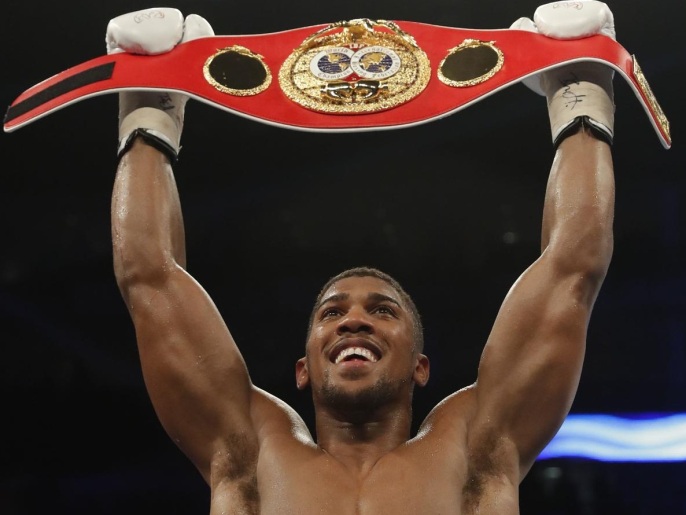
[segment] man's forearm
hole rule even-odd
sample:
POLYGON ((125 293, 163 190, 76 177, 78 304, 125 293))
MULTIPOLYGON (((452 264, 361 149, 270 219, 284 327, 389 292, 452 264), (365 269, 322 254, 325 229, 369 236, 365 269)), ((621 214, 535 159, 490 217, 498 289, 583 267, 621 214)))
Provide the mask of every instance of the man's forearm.
POLYGON ((578 269, 595 275, 602 281, 610 262, 613 248, 613 226, 615 187, 611 148, 607 143, 596 138, 589 129, 582 126, 577 132, 564 140, 556 152, 548 182, 543 213, 542 250, 553 252, 559 263, 571 270, 578 269))
POLYGON ((150 278, 166 271, 176 264, 185 267, 185 254, 184 233, 179 199, 171 166, 163 153, 148 145, 138 138, 130 149, 121 159, 117 172, 112 199, 112 231, 115 273, 120 284, 146 277, 150 278))

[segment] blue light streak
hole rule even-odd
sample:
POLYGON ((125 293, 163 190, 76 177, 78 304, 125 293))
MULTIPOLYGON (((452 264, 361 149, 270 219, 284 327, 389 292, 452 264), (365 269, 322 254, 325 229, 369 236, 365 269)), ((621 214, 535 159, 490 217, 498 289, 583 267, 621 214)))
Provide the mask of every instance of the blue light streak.
POLYGON ((609 415, 570 414, 567 418, 554 438, 539 456, 539 460, 574 457, 614 462, 667 462, 686 461, 686 414, 617 416, 609 415))

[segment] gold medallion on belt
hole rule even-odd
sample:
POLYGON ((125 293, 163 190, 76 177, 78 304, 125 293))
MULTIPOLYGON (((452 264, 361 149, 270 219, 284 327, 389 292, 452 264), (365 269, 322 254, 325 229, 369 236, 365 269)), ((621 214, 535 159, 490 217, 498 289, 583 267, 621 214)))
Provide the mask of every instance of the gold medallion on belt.
POLYGON ((427 85, 431 75, 429 59, 410 35, 400 29, 396 23, 383 20, 356 19, 332 24, 313 34, 291 53, 281 66, 278 77, 280 86, 288 98, 306 108, 320 112, 334 114, 352 114, 371 113, 386 110, 405 103, 419 95, 427 85))

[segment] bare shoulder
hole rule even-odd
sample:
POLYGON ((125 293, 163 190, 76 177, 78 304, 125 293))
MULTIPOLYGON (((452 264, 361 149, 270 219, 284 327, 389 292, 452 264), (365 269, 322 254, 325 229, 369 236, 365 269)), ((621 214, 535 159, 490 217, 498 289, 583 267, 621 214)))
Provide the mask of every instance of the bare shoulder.
POLYGON ((257 387, 253 386, 251 402, 251 412, 252 422, 260 445, 267 439, 273 437, 284 436, 306 445, 314 445, 314 441, 308 428, 301 416, 287 403, 275 396, 257 387))
POLYGON ((417 439, 424 438, 440 446, 442 455, 447 459, 460 461, 462 492, 462 503, 465 513, 517 513, 516 493, 519 481, 518 455, 514 444, 506 439, 501 430, 478 417, 478 389, 475 383, 452 394, 439 403, 429 414, 418 432, 417 439), (505 511, 488 511, 493 503, 501 508, 508 506, 505 511), (452 451, 448 454, 444 453, 447 449, 452 451))
POLYGON ((250 400, 251 434, 240 434, 226 435, 223 440, 227 445, 216 448, 212 462, 212 472, 208 480, 212 493, 212 512, 224 512, 252 514, 262 513, 262 507, 271 501, 261 485, 272 485, 279 484, 279 480, 287 476, 286 472, 290 469, 289 465, 294 463, 294 457, 312 454, 316 446, 305 423, 295 410, 282 400, 257 387, 252 386, 250 400))
POLYGON ((249 431, 236 432, 223 435, 220 443, 215 444, 212 465, 212 476, 216 478, 225 476, 232 478, 254 475, 259 460, 271 451, 292 448, 307 449, 316 448, 308 428, 296 411, 282 400, 257 387, 252 386, 250 405, 251 427, 249 431))
POLYGON ((437 404, 424 419, 415 437, 408 441, 406 445, 399 449, 400 454, 409 455, 411 460, 420 462, 427 456, 431 456, 431 468, 435 468, 440 466, 460 471, 460 475, 465 475, 468 461, 468 435, 469 422, 473 416, 475 402, 473 387, 469 386, 450 395, 437 404))
POLYGON ((447 432, 461 433, 465 435, 470 422, 473 418, 476 410, 476 397, 475 384, 465 387, 450 395, 438 403, 429 413, 420 426, 417 437, 425 437, 431 434, 447 432))

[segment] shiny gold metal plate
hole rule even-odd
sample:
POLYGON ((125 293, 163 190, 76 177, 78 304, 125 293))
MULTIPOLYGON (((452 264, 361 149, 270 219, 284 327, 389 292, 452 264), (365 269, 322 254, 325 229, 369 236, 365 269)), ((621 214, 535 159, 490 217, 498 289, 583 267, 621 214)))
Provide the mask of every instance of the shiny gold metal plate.
POLYGON ((665 114, 657 100, 643 72, 636 59, 636 55, 632 55, 633 73, 634 77, 653 111, 656 119, 665 134, 671 139, 670 128, 669 122, 665 114))
POLYGON ((203 68, 204 78, 218 90, 234 96, 248 96, 255 95, 267 89, 271 83, 272 76, 261 55, 253 53, 247 48, 238 45, 234 45, 218 51, 207 59, 203 68))
POLYGON ((452 87, 467 87, 482 83, 493 77, 503 67, 504 57, 502 51, 492 42, 481 41, 473 39, 465 39, 461 44, 449 50, 446 56, 438 66, 438 76, 440 81, 452 87))
POLYGON ((353 114, 377 112, 398 106, 419 95, 427 85, 431 75, 428 57, 411 36, 400 29, 396 23, 383 20, 356 19, 332 24, 310 36, 284 61, 279 73, 279 85, 288 98, 306 108, 320 112, 336 114, 353 114))

